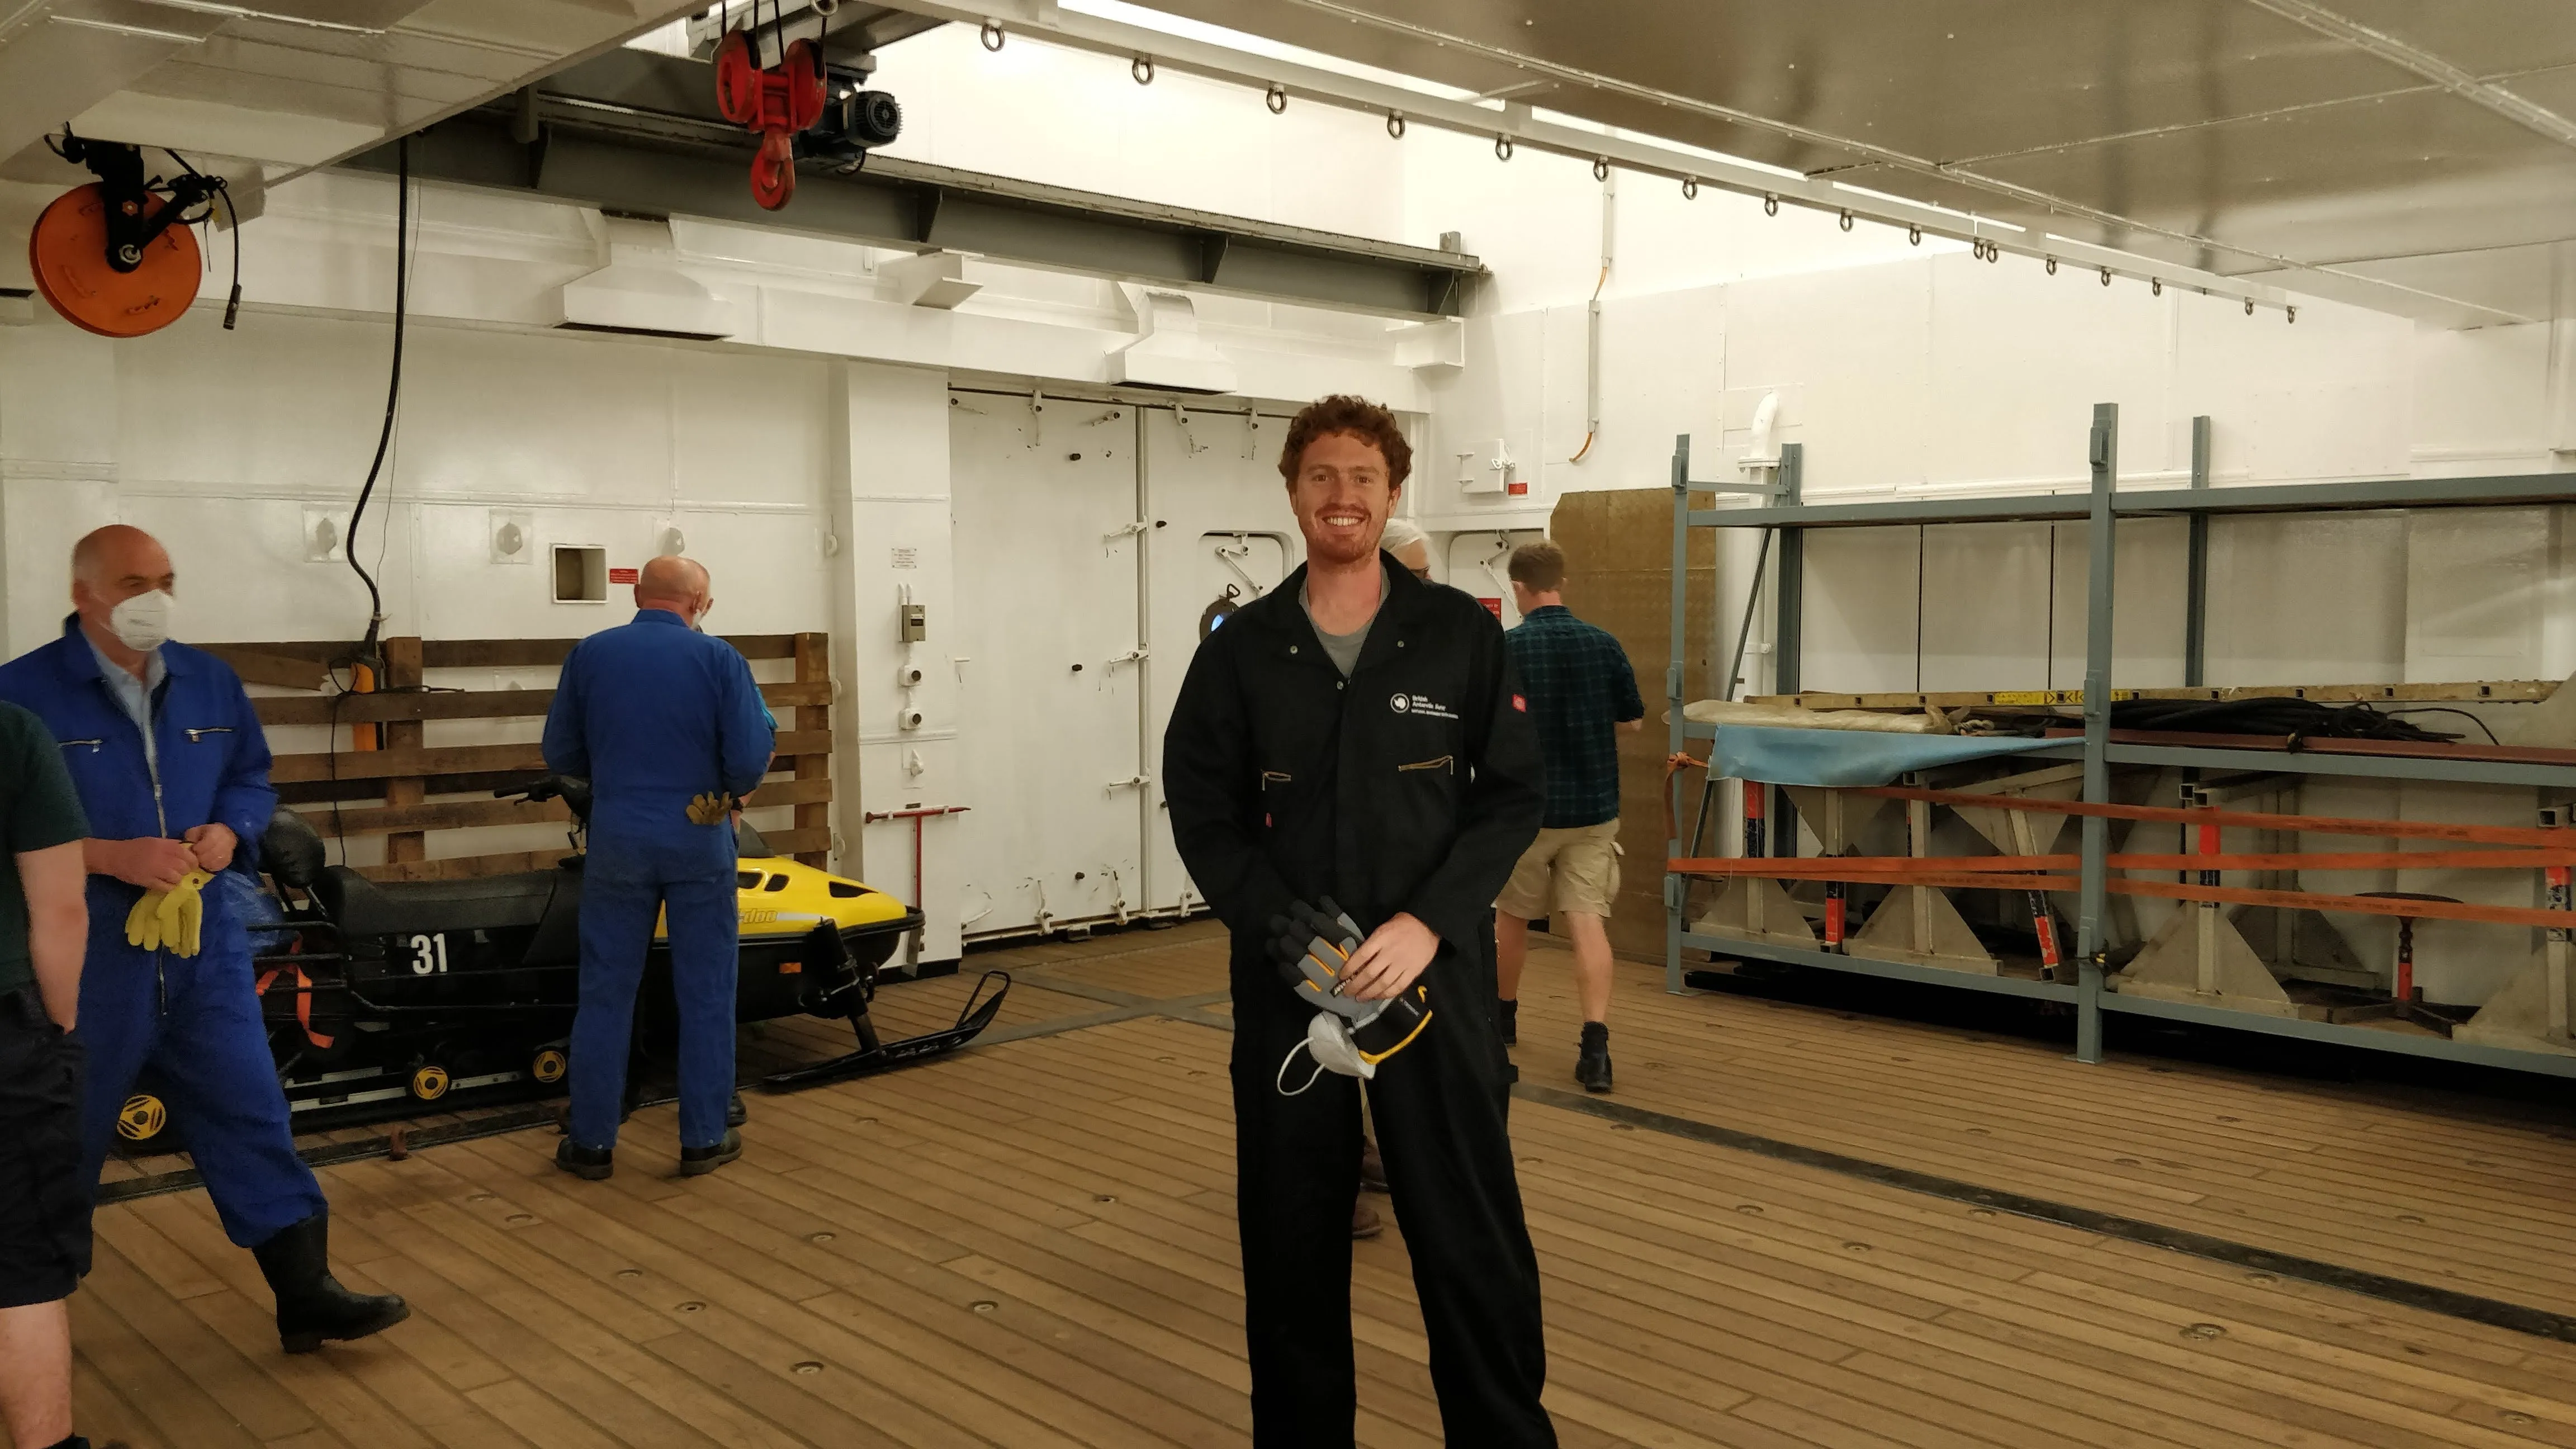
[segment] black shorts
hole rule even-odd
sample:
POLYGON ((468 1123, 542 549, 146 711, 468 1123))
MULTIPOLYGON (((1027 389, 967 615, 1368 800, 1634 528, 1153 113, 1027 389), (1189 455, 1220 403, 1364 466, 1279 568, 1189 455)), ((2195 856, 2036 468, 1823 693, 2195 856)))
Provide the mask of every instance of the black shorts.
POLYGON ((83 1049, 77 1039, 60 1031, 46 1015, 34 987, 0 995, 0 1309, 44 1303, 67 1298, 91 1267, 91 1190, 80 1180, 83 1049))

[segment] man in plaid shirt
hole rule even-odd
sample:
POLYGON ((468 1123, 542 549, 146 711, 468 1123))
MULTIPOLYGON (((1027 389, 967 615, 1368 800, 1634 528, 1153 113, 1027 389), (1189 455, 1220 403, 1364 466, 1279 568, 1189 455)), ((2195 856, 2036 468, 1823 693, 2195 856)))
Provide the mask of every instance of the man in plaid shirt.
POLYGON ((1573 942, 1577 993, 1585 1016, 1575 1076, 1591 1092, 1609 1092, 1613 1086, 1606 1025, 1613 962, 1605 925, 1620 882, 1617 844, 1620 785, 1615 731, 1642 730, 1644 710, 1631 663, 1613 635, 1577 619, 1561 602, 1565 556, 1555 543, 1543 541, 1516 548, 1507 569, 1522 622, 1504 636, 1536 730, 1545 771, 1546 807, 1541 829, 1496 902, 1497 975, 1504 1041, 1515 1044, 1517 995, 1530 920, 1547 916, 1573 942))

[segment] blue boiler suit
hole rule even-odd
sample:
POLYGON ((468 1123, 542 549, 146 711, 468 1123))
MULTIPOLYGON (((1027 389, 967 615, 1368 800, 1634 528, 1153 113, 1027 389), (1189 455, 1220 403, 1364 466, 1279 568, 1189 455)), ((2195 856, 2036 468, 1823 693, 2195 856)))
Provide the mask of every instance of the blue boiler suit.
MULTIPOLYGON (((131 946, 125 940, 125 921, 144 891, 107 874, 87 876, 89 934, 80 991, 79 1030, 89 1056, 82 1117, 85 1183, 95 1187, 118 1115, 144 1065, 155 1065, 171 1090, 169 1105, 231 1241, 250 1248, 327 1209, 320 1187, 295 1150, 289 1113, 263 1024, 243 922, 230 893, 211 883, 204 889, 200 952, 194 958, 131 946)), ((159 649, 165 675, 151 696, 152 755, 74 615, 60 638, 0 667, 0 697, 38 713, 58 741, 96 839, 176 838, 197 825, 221 822, 239 838, 236 861, 251 858, 275 808, 270 749, 245 691, 231 668, 213 656, 171 641, 159 649)))
POLYGON ((640 608, 633 622, 587 637, 567 657, 544 731, 543 756, 553 772, 590 779, 592 803, 580 922, 580 1000, 570 1041, 572 1141, 587 1148, 615 1146, 638 988, 659 912, 664 912, 679 1021, 680 1134, 684 1147, 710 1147, 722 1139, 733 1080, 738 920, 735 843, 730 821, 693 825, 686 814, 701 793, 748 794, 764 775, 774 742, 749 665, 729 643, 694 630, 674 611, 640 608))

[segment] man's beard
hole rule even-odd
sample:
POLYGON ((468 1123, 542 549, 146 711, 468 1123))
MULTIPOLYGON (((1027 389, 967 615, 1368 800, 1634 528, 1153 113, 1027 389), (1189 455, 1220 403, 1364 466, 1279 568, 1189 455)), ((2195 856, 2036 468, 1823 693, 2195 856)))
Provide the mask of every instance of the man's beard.
POLYGON ((1377 537, 1346 538, 1336 533, 1326 533, 1320 538, 1310 535, 1307 540, 1310 561, 1345 566, 1364 561, 1377 552, 1377 537))

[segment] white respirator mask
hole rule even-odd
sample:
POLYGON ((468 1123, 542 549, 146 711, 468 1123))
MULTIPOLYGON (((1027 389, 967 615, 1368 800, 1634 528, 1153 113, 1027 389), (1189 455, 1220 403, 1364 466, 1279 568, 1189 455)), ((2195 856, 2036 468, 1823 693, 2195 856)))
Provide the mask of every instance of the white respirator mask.
POLYGON ((175 600, 167 591, 153 590, 128 598, 114 607, 109 617, 109 627, 121 643, 135 651, 149 653, 171 638, 171 626, 175 600))

